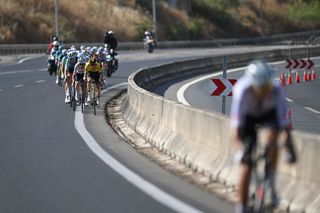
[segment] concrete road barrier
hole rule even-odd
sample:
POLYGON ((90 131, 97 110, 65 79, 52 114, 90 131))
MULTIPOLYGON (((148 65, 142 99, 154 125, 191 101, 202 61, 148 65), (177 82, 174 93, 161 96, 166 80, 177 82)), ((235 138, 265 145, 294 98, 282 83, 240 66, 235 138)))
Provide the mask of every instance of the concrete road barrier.
MULTIPOLYGON (((166 99, 151 92, 155 88, 163 83, 188 75, 204 73, 221 70, 224 55, 194 60, 172 63, 140 70, 129 76, 127 97, 123 104, 123 110, 124 118, 131 127, 156 147, 196 170, 206 174, 215 180, 219 180, 230 186, 234 186, 237 179, 237 167, 232 160, 234 150, 229 137, 229 118, 220 114, 192 108, 166 99)), ((320 136, 294 131, 294 137, 299 155, 299 163, 292 167, 280 163, 278 181, 282 199, 282 204, 294 211, 317 212, 320 208, 320 166, 317 162, 317 157, 320 150, 320 136)), ((272 51, 264 51, 227 55, 228 61, 228 68, 243 66, 253 59, 265 58, 269 61, 285 60, 290 54, 288 49, 281 49, 272 51)), ((310 56, 320 55, 319 47, 299 48, 291 50, 295 58, 305 57, 308 52, 310 56)))

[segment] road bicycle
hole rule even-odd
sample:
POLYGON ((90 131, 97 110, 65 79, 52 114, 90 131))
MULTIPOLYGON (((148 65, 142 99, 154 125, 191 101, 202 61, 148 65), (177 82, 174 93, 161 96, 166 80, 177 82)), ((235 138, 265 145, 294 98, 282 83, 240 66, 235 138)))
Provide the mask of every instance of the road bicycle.
POLYGON ((70 89, 70 106, 73 110, 74 111, 76 110, 76 106, 77 104, 76 99, 75 95, 76 97, 76 90, 75 81, 73 81, 71 86, 70 89))
POLYGON ((252 181, 251 186, 252 192, 251 196, 252 200, 251 207, 252 212, 255 213, 272 212, 273 207, 271 203, 267 202, 269 198, 271 199, 270 175, 270 160, 268 154, 271 145, 263 145, 259 143, 255 143, 252 147, 251 153, 252 165, 252 181))
POLYGON ((93 106, 94 114, 95 115, 96 115, 97 101, 98 99, 97 94, 98 90, 97 85, 100 85, 101 84, 100 79, 97 83, 92 77, 91 82, 91 94, 90 92, 91 98, 90 96, 91 100, 91 105, 93 106))

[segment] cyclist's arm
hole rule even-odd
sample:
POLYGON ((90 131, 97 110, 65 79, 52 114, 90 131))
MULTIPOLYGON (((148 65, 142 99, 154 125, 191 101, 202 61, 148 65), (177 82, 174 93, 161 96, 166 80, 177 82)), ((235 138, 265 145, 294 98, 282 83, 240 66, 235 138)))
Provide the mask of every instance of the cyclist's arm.
POLYGON ((235 145, 237 149, 241 149, 243 144, 242 141, 240 131, 241 120, 243 111, 244 111, 243 106, 244 108, 245 103, 243 103, 243 93, 242 89, 238 88, 238 86, 236 85, 233 90, 233 97, 231 107, 230 118, 231 116, 231 139, 232 141, 235 145))

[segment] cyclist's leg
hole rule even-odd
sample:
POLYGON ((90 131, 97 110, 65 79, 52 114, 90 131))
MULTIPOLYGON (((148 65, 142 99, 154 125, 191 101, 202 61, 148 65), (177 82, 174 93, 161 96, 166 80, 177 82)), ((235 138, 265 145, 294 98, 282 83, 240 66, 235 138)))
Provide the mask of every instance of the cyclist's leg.
POLYGON ((245 125, 239 129, 239 133, 238 133, 242 143, 242 157, 240 162, 239 175, 237 195, 238 200, 236 206, 236 213, 244 213, 248 211, 248 200, 250 181, 251 177, 252 165, 251 152, 253 148, 256 144, 257 137, 256 124, 257 123, 256 119, 249 116, 247 116, 245 120, 246 120, 245 125))
POLYGON ((91 73, 88 73, 87 76, 87 102, 90 102, 91 100, 91 96, 90 98, 91 92, 91 73))
POLYGON ((276 190, 276 173, 278 158, 278 151, 279 153, 277 141, 278 137, 278 130, 274 128, 269 128, 265 130, 265 136, 268 143, 268 159, 270 160, 269 175, 268 180, 269 178, 269 182, 271 193, 272 205, 274 206, 278 205, 278 201, 279 202, 276 190))

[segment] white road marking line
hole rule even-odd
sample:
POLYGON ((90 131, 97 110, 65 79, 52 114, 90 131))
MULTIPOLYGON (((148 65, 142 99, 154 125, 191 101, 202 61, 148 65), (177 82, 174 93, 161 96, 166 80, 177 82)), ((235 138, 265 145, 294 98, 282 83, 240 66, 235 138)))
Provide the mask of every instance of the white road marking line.
POLYGON ((0 89, 0 93, 1 92, 4 90, 0 89))
POLYGON ((293 102, 294 101, 288 98, 284 98, 289 102, 293 102))
MULTIPOLYGON (((95 140, 85 127, 83 117, 82 111, 77 110, 75 114, 75 119, 74 124, 76 129, 81 136, 84 141, 91 150, 94 153, 106 164, 120 175, 129 182, 151 197, 155 200, 177 212, 199 213, 203 211, 201 211, 180 200, 176 198, 147 181, 137 174, 130 170, 106 152, 95 140)), ((128 84, 126 83, 120 83, 122 84, 115 85, 104 90, 103 93, 107 92, 111 90, 128 84)))
POLYGON ((47 68, 39 68, 41 69, 37 69, 37 71, 47 71, 47 68))
POLYGON ((15 85, 14 88, 19 88, 25 86, 22 84, 18 84, 20 85, 15 85))
POLYGON ((304 107, 305 109, 314 113, 319 114, 320 114, 320 111, 314 109, 309 107, 304 107))
POLYGON ((36 81, 36 83, 42 83, 46 81, 44 80, 40 80, 36 81))
POLYGON ((14 71, 0 72, 0 75, 15 74, 20 73, 24 73, 33 72, 37 70, 20 70, 18 71, 14 71))

